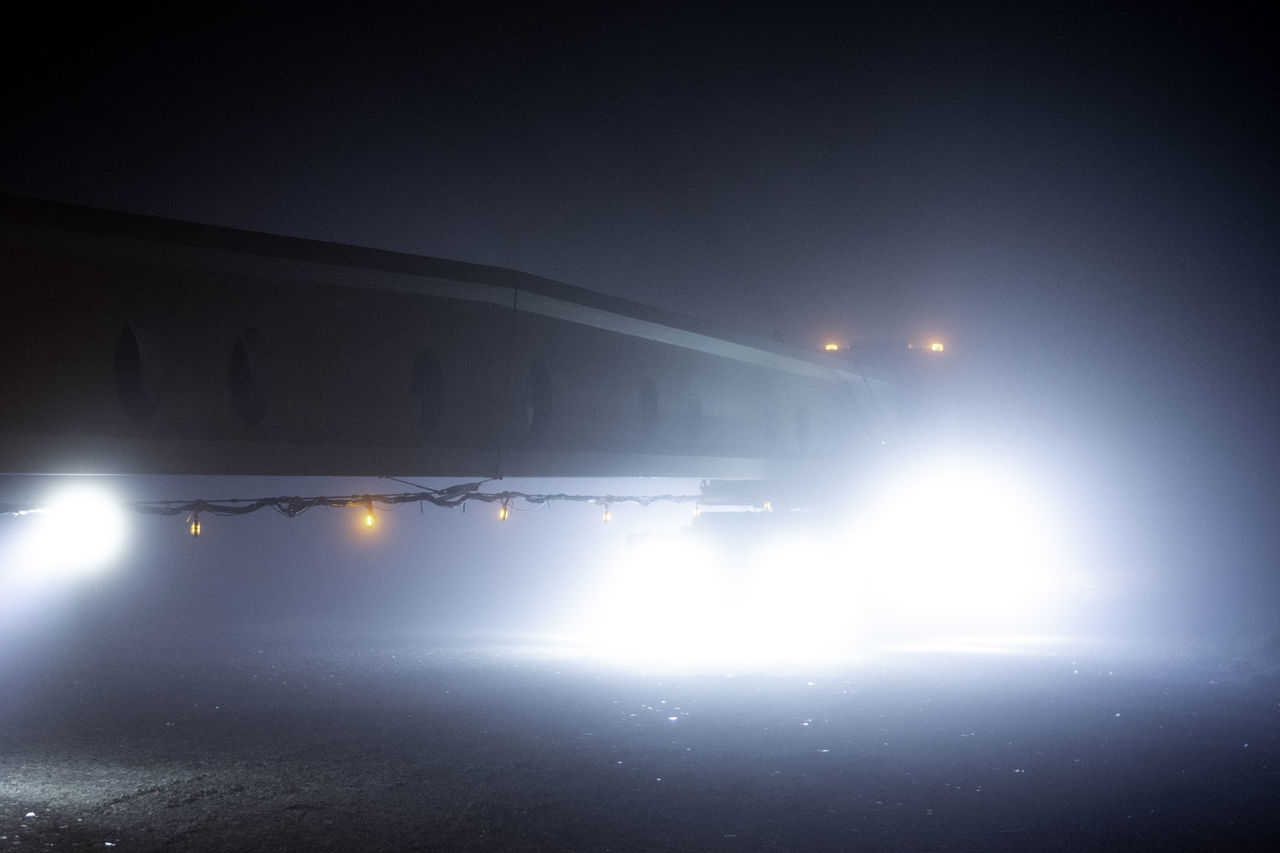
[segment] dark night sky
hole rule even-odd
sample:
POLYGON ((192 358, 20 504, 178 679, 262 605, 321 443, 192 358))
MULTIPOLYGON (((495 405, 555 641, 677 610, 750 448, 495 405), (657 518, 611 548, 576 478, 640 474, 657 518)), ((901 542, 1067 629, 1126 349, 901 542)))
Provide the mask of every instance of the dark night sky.
POLYGON ((1262 19, 1222 4, 996 4, 938 14, 931 4, 549 4, 412 5, 375 13, 340 4, 146 5, 133 12, 62 13, 8 30, 0 191, 175 218, 508 266, 810 346, 826 338, 943 336, 972 369, 999 435, 1002 417, 1053 428, 1038 440, 1066 455, 1094 450, 1099 469, 1123 458, 1129 475, 1114 490, 1122 499, 1154 504, 1147 526, 1204 552, 1205 562, 1269 578, 1280 458, 1274 446, 1277 192, 1275 56, 1262 19))

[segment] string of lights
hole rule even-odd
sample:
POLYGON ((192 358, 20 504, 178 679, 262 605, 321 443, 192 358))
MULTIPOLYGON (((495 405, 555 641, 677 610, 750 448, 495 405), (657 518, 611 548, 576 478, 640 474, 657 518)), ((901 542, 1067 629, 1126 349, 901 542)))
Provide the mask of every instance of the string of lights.
MULTIPOLYGON (((612 507, 627 504, 646 506, 657 503, 694 503, 696 507, 706 499, 700 494, 623 495, 597 495, 558 493, 534 493, 515 491, 486 492, 479 490, 488 480, 453 485, 442 489, 419 487, 419 491, 338 496, 290 496, 213 499, 137 501, 123 503, 124 508, 140 514, 159 516, 186 516, 188 528, 193 537, 201 534, 201 516, 242 516, 269 508, 291 519, 315 507, 364 509, 364 524, 370 528, 376 525, 376 510, 392 510, 406 503, 452 509, 474 502, 499 505, 497 516, 500 521, 508 520, 511 512, 522 504, 532 508, 561 502, 590 503, 601 507, 603 522, 612 521, 612 507)), ((28 505, 0 504, 0 515, 18 516, 44 511, 39 507, 28 505)))

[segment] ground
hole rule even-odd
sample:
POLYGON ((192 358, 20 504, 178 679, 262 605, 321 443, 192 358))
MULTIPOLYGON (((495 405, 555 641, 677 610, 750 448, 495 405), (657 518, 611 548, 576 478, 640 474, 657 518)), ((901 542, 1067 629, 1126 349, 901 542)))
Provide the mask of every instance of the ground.
POLYGON ((200 633, 181 638, 71 638, 7 671, 0 718, 0 850, 109 849, 134 851, 277 850, 882 850, 1273 849, 1280 841, 1280 679, 1211 667, 1158 667, 1096 647, 1027 656, 928 652, 807 669, 669 671, 609 663, 542 641, 380 636, 313 627, 200 633))

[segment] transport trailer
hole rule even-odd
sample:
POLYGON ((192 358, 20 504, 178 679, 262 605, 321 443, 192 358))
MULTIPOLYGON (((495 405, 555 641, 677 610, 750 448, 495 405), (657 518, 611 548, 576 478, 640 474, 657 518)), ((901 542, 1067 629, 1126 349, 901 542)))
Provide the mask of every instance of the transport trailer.
POLYGON ((0 310, 7 322, 0 346, 0 472, 46 474, 390 475, 424 477, 674 477, 778 481, 823 480, 873 462, 893 440, 889 380, 873 367, 756 337, 617 298, 507 269, 0 196, 0 310))

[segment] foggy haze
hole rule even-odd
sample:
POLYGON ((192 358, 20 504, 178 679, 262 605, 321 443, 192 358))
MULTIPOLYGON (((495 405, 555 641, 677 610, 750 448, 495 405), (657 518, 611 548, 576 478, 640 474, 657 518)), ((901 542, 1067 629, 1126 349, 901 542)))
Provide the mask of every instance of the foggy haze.
MULTIPOLYGON (((512 268, 817 351, 825 343, 946 341, 957 409, 953 442, 1035 461, 1070 507, 1061 518, 1082 568, 1115 586, 1043 633, 1094 634, 1171 663, 1195 656, 1216 677, 1245 679, 1264 709, 1280 654, 1277 415, 1277 193, 1275 59, 1262 19, 1247 9, 1111 3, 943 11, 893 4, 478 5, 394 4, 373 10, 314 4, 34 11, 4 58, 0 193, 512 268)), ((43 656, 74 658, 100 629, 112 644, 198 637, 239 637, 263 628, 321 634, 514 636, 572 634, 602 573, 626 553, 629 535, 688 527, 688 506, 621 507, 607 526, 595 506, 551 505, 499 522, 489 504, 449 510, 404 505, 364 532, 350 510, 206 519, 198 541, 178 518, 134 517, 123 566, 2 626, 1 673, 27 702, 43 656)), ((401 490, 384 479, 123 477, 112 481, 129 500, 364 494, 401 490)), ((698 481, 494 482, 485 486, 594 493, 697 492, 698 481)), ((39 501, 43 478, 0 475, 0 503, 39 501)), ((1267 753, 1249 803, 1275 806, 1275 735, 1267 753)), ((800 828, 780 841, 785 849, 838 849, 836 829, 808 848, 800 828)), ((1240 816, 1236 841, 1276 829, 1240 816)), ((1274 722, 1274 708, 1249 717, 1250 732, 1274 722)), ((1195 844, 1212 847, 1213 829, 1196 825, 1195 844)), ((471 849, 525 849, 509 838, 471 849)), ((1067 729, 1092 732, 1083 709, 1067 729)), ((1061 667, 1043 683, 1075 684, 1061 667)), ((4 804, 31 799, 0 787, 4 804)), ((1223 722, 1222 744, 1239 732, 1223 722)))

